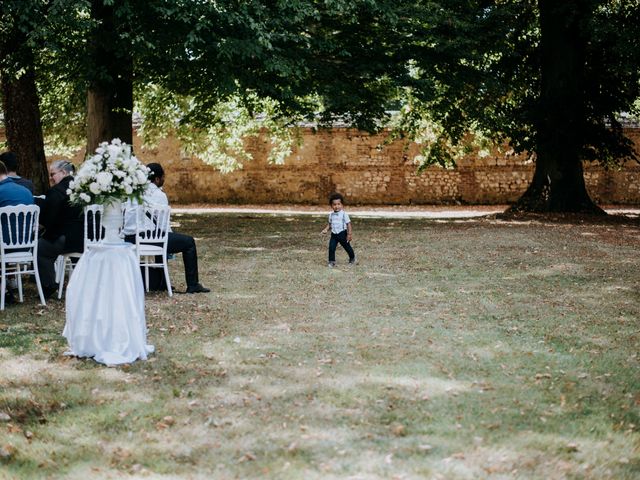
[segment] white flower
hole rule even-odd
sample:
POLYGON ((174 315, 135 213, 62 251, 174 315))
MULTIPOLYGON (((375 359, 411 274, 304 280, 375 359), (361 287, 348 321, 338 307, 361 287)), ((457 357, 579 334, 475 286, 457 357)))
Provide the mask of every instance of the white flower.
POLYGON ((108 149, 108 153, 109 157, 107 161, 111 163, 115 162, 117 158, 121 153, 121 148, 118 146, 113 145, 109 145, 107 151, 108 149))
POLYGON ((71 202, 83 204, 100 203, 106 204, 116 201, 125 201, 130 198, 142 195, 148 184, 148 170, 132 153, 132 147, 118 139, 114 139, 110 142, 102 142, 98 147, 93 155, 89 156, 79 169, 69 188, 71 202))
POLYGON ((99 172, 96 176, 96 180, 97 182, 100 186, 102 190, 104 190, 109 187, 112 181, 113 177, 112 173, 106 172, 99 172))
POLYGON ((140 170, 137 170, 135 173, 137 182, 134 182, 140 185, 141 185, 146 183, 148 176, 148 175, 140 170))

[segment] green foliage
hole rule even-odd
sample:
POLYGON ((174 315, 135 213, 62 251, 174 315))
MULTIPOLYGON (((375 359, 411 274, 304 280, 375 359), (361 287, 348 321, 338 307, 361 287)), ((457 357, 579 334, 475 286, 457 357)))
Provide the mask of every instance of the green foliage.
MULTIPOLYGON (((273 162, 284 159, 296 136, 285 127, 304 120, 321 126, 339 123, 374 131, 389 125, 389 110, 400 112, 391 119, 394 136, 416 140, 424 146, 419 163, 449 166, 471 149, 482 150, 507 143, 516 151, 536 151, 537 126, 545 114, 540 105, 541 39, 538 2, 534 0, 354 0, 302 0, 273 2, 222 0, 214 2, 171 0, 150 3, 140 0, 112 1, 116 20, 116 34, 102 39, 100 48, 133 54, 133 77, 136 107, 143 116, 142 137, 151 143, 173 131, 184 141, 185 150, 228 172, 252 157, 241 140, 264 131, 271 138, 273 162)), ((59 152, 83 144, 85 125, 85 91, 92 81, 111 81, 114 72, 92 66, 90 37, 101 26, 91 17, 91 7, 100 0, 6 0, 3 5, 0 34, 17 27, 28 39, 12 55, 3 55, 3 71, 19 75, 24 52, 35 54, 43 122, 49 151, 59 152)), ((638 113, 640 48, 638 36, 633 33, 640 20, 640 7, 636 1, 588 1, 581 4, 585 11, 587 100, 582 126, 582 158, 611 164, 633 154, 629 141, 622 138, 618 112, 638 113)))
POLYGON ((461 138, 454 141, 441 124, 434 120, 433 116, 423 103, 414 98, 406 98, 403 107, 391 117, 389 124, 390 134, 385 143, 390 143, 395 140, 400 139, 408 140, 418 145, 420 150, 414 160, 420 172, 429 166, 438 165, 444 168, 454 168, 457 162, 467 155, 474 154, 480 158, 503 150, 503 145, 482 134, 479 130, 469 131, 461 138))
MULTIPOLYGON (((537 125, 544 121, 546 113, 540 104, 540 72, 541 58, 538 2, 530 0, 486 1, 451 1, 418 2, 411 32, 405 45, 408 75, 399 80, 411 108, 419 101, 426 120, 434 134, 426 156, 428 162, 446 164, 455 159, 458 146, 465 143, 470 131, 501 146, 506 140, 517 152, 537 150, 537 125)), ((636 2, 609 1, 605 2, 583 2, 587 20, 580 28, 587 39, 585 56, 586 104, 580 118, 581 156, 584 160, 597 160, 609 165, 634 154, 631 142, 623 137, 617 114, 634 110, 634 102, 640 95, 640 72, 637 68, 640 58, 640 41, 634 32, 640 19, 640 5, 636 2)), ((425 127, 413 109, 400 111, 406 118, 400 121, 399 126, 407 129, 406 135, 419 140, 425 127)))
POLYGON ((258 98, 255 94, 244 97, 232 96, 211 106, 209 112, 203 112, 203 105, 198 105, 195 99, 173 94, 156 85, 145 85, 136 96, 138 100, 137 109, 141 115, 142 122, 138 131, 145 145, 155 145, 162 138, 174 133, 180 139, 185 153, 196 157, 226 173, 242 167, 243 162, 253 159, 252 155, 246 148, 246 143, 249 138, 266 134, 270 144, 268 160, 273 163, 282 164, 287 156, 291 155, 291 149, 295 141, 295 130, 285 123, 279 111, 277 101, 258 98))
POLYGON ((173 130, 185 143, 185 150, 224 170, 235 168, 252 156, 243 147, 241 138, 265 131, 271 144, 271 161, 281 162, 289 153, 297 132, 284 128, 304 119, 331 125, 337 120, 371 130, 381 127, 387 105, 397 93, 390 78, 405 68, 392 57, 400 45, 394 37, 402 2, 359 0, 273 2, 224 0, 219 2, 169 1, 148 3, 140 0, 49 2, 32 0, 52 14, 40 25, 41 14, 25 8, 29 20, 24 29, 33 39, 30 47, 39 54, 36 59, 43 123, 50 152, 62 153, 83 143, 85 124, 85 91, 92 82, 110 82, 118 67, 100 68, 90 62, 96 48, 111 52, 130 52, 134 58, 133 78, 137 105, 144 119, 142 130, 144 140, 151 142, 173 130), (103 28, 92 17, 92 10, 101 4, 114 5, 115 35, 106 30, 98 35, 101 43, 96 47, 89 39, 103 28))

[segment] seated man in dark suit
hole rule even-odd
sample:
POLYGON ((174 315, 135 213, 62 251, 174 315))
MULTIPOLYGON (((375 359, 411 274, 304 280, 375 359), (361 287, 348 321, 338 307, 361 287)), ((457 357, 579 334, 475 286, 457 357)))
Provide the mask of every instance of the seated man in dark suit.
POLYGON ((67 192, 70 183, 73 178, 74 166, 68 160, 60 160, 52 163, 49 169, 50 182, 53 186, 48 191, 44 200, 41 205, 40 223, 44 228, 44 233, 38 242, 38 269, 45 297, 50 298, 53 293, 57 291, 54 265, 59 254, 71 252, 83 252, 83 221, 82 208, 71 204, 67 192))
MULTIPOLYGON (((198 266, 196 245, 193 237, 186 235, 169 231, 168 240, 167 253, 170 254, 182 252, 187 287, 186 293, 205 293, 210 292, 210 289, 203 287, 199 282, 198 266)), ((161 190, 165 177, 164 171, 161 165, 157 163, 152 163, 146 166, 150 169, 149 178, 150 184, 145 192, 143 200, 146 205, 153 205, 168 206, 168 200, 166 194, 161 190)), ((136 223, 136 205, 129 201, 126 211, 123 231, 126 241, 133 243, 135 242, 136 223)))
POLYGON ((17 184, 27 188, 33 195, 34 191, 34 185, 32 181, 28 179, 21 177, 17 175, 18 161, 17 156, 12 152, 5 152, 0 155, 0 161, 2 161, 6 167, 7 171, 8 171, 7 176, 11 179, 17 184))

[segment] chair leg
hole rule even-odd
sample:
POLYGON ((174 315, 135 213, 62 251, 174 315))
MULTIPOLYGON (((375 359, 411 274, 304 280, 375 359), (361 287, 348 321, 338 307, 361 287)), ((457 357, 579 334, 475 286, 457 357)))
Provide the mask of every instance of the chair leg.
POLYGON ((165 278, 166 283, 169 297, 172 297, 172 290, 171 283, 169 275, 168 267, 168 263, 166 258, 163 259, 164 262, 163 267, 165 278))
POLYGON ((145 257, 145 289, 147 293, 150 291, 149 288, 149 268, 148 259, 149 258, 145 257))
POLYGON ((67 269, 67 263, 69 260, 67 257, 63 256, 60 257, 62 259, 60 263, 58 277, 58 299, 61 299, 62 295, 66 269, 67 269))
POLYGON ((64 259, 63 255, 58 255, 54 263, 55 279, 56 283, 59 283, 60 280, 61 270, 64 265, 64 259))
POLYGON ((33 266, 34 274, 36 281, 37 288, 39 296, 41 303, 41 305, 46 306, 46 303, 39 275, 37 259, 38 258, 34 255, 32 264, 33 266))
POLYGON ((0 311, 3 311, 5 308, 5 301, 6 279, 6 264, 2 260, 1 266, 1 270, 0 293, 0 311))
MULTIPOLYGON (((24 301, 23 296, 22 279, 22 275, 21 266, 19 263, 17 266, 17 270, 16 281, 18 285, 19 301, 22 303, 24 301)), ((25 270, 27 270, 26 266, 25 265, 25 270)))

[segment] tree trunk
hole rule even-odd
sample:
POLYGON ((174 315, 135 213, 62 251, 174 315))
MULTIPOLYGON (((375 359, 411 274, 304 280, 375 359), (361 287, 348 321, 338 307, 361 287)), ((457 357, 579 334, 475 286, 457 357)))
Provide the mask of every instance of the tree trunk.
POLYGON ((33 181, 36 194, 44 193, 49 187, 47 164, 44 149, 44 145, 38 97, 35 81, 35 75, 32 67, 27 67, 17 79, 8 72, 2 72, 1 76, 5 133, 9 150, 16 154, 19 163, 18 168, 18 174, 33 181))
POLYGON ((585 129, 585 44, 584 23, 590 12, 590 0, 539 0, 541 39, 540 51, 541 87, 536 123, 536 163, 534 176, 528 189, 511 209, 516 211, 605 213, 590 198, 585 186, 581 154, 584 143, 583 133, 585 129))
POLYGON ((92 17, 100 23, 91 40, 90 55, 92 59, 94 75, 90 82, 87 97, 87 152, 93 152, 99 143, 117 138, 127 143, 132 144, 133 77, 133 65, 131 45, 123 45, 119 40, 119 30, 113 6, 106 5, 103 0, 92 0, 92 17))

